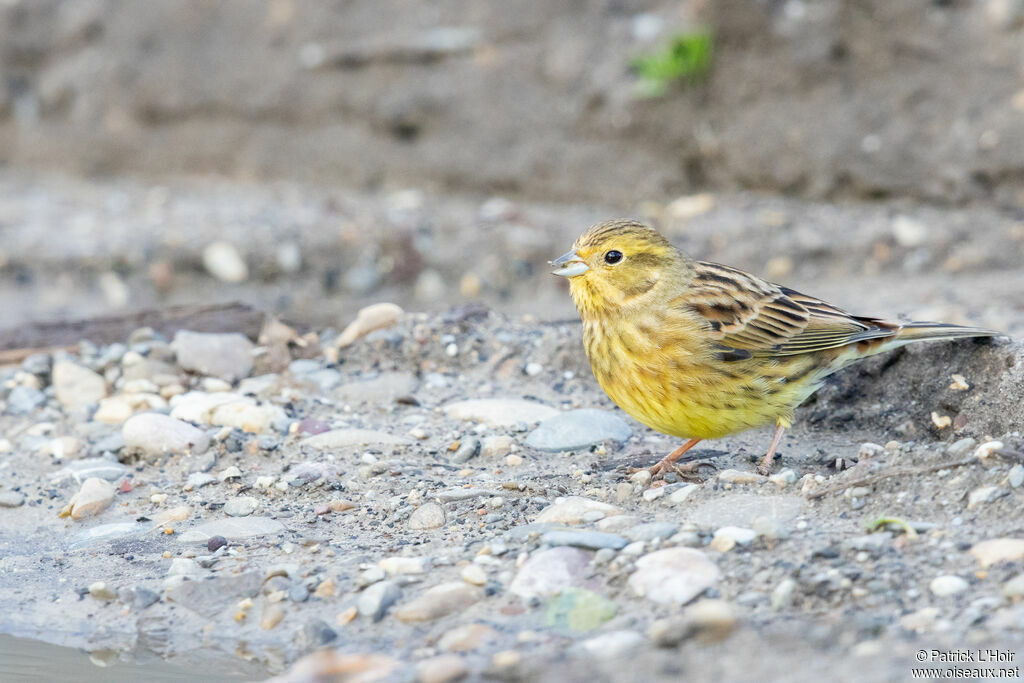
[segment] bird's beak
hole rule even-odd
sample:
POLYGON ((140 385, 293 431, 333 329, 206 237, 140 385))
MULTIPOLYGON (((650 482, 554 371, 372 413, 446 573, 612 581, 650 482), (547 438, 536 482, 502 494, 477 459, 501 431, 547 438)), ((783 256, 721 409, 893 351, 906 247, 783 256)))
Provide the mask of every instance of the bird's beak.
POLYGON ((588 270, 588 266, 584 260, 573 250, 548 263, 556 268, 552 274, 569 278, 581 275, 588 270))

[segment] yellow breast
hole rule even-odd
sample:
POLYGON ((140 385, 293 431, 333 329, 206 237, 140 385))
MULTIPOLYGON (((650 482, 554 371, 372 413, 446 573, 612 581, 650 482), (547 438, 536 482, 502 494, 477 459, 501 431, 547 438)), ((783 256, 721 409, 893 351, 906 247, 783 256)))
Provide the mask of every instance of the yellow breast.
POLYGON ((596 379, 611 399, 626 412, 642 423, 662 433, 685 438, 717 438, 780 420, 787 424, 792 419, 793 409, 816 389, 824 375, 816 368, 813 360, 803 356, 792 357, 783 363, 773 359, 754 358, 738 361, 720 361, 699 329, 687 330, 685 321, 668 321, 671 329, 665 330, 666 321, 660 320, 661 326, 634 321, 626 324, 622 321, 593 320, 584 322, 584 344, 596 379))

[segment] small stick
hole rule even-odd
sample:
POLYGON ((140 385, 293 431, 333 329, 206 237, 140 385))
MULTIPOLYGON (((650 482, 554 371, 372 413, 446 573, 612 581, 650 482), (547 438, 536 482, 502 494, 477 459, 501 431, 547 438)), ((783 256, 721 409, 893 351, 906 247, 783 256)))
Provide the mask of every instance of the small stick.
POLYGON ((950 469, 967 465, 979 461, 973 455, 964 459, 942 463, 921 468, 901 468, 861 478, 856 480, 809 493, 808 498, 815 499, 843 491, 851 487, 871 485, 892 477, 927 473, 945 469, 950 469))

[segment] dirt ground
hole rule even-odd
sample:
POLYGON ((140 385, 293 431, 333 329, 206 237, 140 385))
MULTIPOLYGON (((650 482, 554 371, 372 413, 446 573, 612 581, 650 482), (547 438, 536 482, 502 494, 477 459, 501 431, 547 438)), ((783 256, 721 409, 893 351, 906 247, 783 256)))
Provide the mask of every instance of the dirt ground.
POLYGON ((121 308, 238 298, 308 323, 326 348, 361 304, 391 298, 414 312, 333 356, 313 346, 258 360, 249 386, 204 377, 158 339, 37 357, 3 370, 2 487, 16 507, 0 509, 5 632, 84 649, 104 663, 156 654, 181 667, 251 678, 282 672, 313 650, 337 653, 335 662, 304 661, 285 680, 311 680, 309 670, 339 668, 396 680, 461 675, 538 680, 776 679, 909 680, 918 650, 1015 650, 1021 627, 1017 554, 986 567, 971 553, 982 540, 1023 537, 1018 511, 1024 364, 1020 343, 1006 340, 928 345, 871 360, 838 375, 805 408, 783 442, 777 480, 749 476, 770 435, 754 431, 706 445, 710 461, 693 488, 679 481, 661 489, 630 474, 675 445, 626 417, 600 391, 587 368, 566 290, 544 268, 588 222, 607 215, 647 215, 692 253, 746 267, 862 312, 973 323, 1020 333, 1024 284, 1017 257, 1023 235, 1014 213, 985 208, 942 209, 909 203, 821 204, 751 194, 700 196, 624 209, 411 193, 367 195, 292 185, 260 185, 178 179, 154 187, 132 179, 93 183, 61 176, 8 174, 2 180, 6 321, 88 316, 121 308), (140 376, 211 396, 234 387, 283 418, 252 433, 205 413, 191 418, 213 441, 202 454, 161 455, 125 445, 125 426, 91 405, 72 407, 61 400, 50 363, 64 359, 98 371, 112 397, 138 396, 134 351, 172 377, 140 376), (524 400, 556 412, 600 408, 594 430, 618 414, 632 431, 629 439, 547 452, 527 443, 538 419, 452 414, 445 406, 476 398, 524 400), (631 582, 650 553, 696 547, 722 574, 703 594, 715 610, 707 623, 689 607, 642 597, 631 582), (103 469, 118 488, 114 504, 93 518, 63 520, 57 515, 79 487, 74 464, 103 469), (207 272, 202 255, 215 220, 249 265, 247 280, 227 285, 207 272), (239 518, 271 525, 213 552, 186 533, 239 518), (569 551, 582 563, 535 569, 559 589, 524 595, 520 575, 551 551, 569 551), (538 522, 567 495, 615 507, 574 521, 538 522), (269 229, 291 215, 302 268, 288 273, 269 229), (436 585, 468 589, 421 621, 407 612, 436 585), (377 436, 313 448, 309 433, 372 429, 377 436), (379 623, 360 599, 382 580, 395 586, 379 623), (373 288, 357 291, 344 275, 369 262, 382 272, 373 288), (867 523, 884 517, 903 519, 914 529, 869 533, 867 523), (437 528, 412 523, 415 511, 433 504, 442 511, 437 528), (39 387, 41 403, 23 413, 15 387, 39 387), (715 537, 735 528, 755 536, 728 550, 715 537), (99 223, 107 228, 102 250, 77 232, 99 223), (241 518, 224 514, 233 498, 257 508, 241 518), (416 294, 429 270, 443 287, 416 294), (543 535, 562 529, 585 534, 558 541, 543 535), (976 448, 1000 440, 989 458, 974 458, 976 448), (620 542, 627 548, 596 550, 587 544, 620 542))
POLYGON ((878 680, 1019 678, 1024 620, 1024 268, 1024 11, 1019 1, 659 0, 364 3, 13 0, 0 3, 0 680, 170 680, 389 681, 878 680), (700 446, 697 473, 653 482, 642 470, 678 444, 628 418, 598 388, 587 365, 566 284, 546 267, 590 224, 618 216, 647 220, 694 257, 734 265, 864 315, 970 324, 1006 332, 998 339, 915 346, 869 360, 834 376, 800 411, 770 478, 753 474, 771 434, 761 429, 700 446), (212 322, 227 338, 180 334, 174 326, 49 343, 29 323, 58 324, 237 301, 291 325, 240 329, 235 317, 212 322), (707 76, 671 84, 662 97, 643 97, 633 61, 693 33, 710 35, 715 55, 707 76), (383 302, 381 327, 341 347, 338 336, 365 307, 383 302))

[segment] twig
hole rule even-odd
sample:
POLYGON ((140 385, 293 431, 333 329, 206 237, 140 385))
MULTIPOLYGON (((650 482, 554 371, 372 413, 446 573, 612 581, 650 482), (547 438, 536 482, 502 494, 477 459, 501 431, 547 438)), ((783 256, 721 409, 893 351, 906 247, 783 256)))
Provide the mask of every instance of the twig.
POLYGON ((808 498, 815 499, 843 491, 852 487, 871 485, 892 477, 921 474, 964 466, 979 461, 973 455, 964 459, 936 464, 921 468, 900 468, 865 477, 838 485, 809 493, 808 498))

